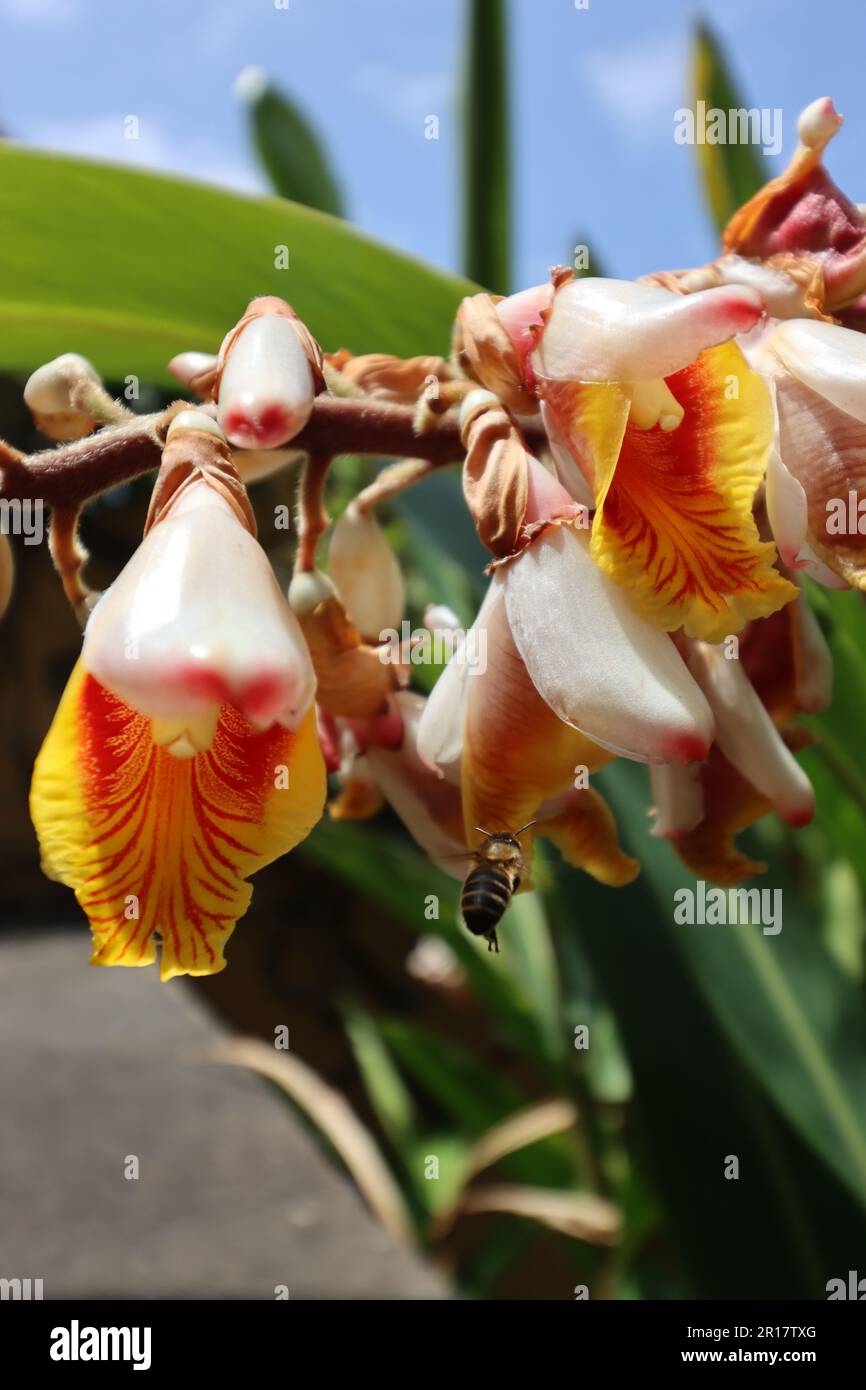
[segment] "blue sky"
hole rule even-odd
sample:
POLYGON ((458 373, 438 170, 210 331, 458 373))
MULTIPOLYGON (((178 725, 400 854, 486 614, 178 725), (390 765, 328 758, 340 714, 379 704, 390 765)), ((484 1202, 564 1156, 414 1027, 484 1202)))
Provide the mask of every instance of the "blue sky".
MULTIPOLYGON (((448 268, 459 268, 459 131, 455 101, 465 12, 462 0, 289 0, 282 10, 271 0, 0 0, 0 125, 9 136, 44 145, 196 175, 250 192, 267 187, 251 149, 233 82, 244 65, 260 65, 301 104, 328 145, 354 221, 367 231, 448 268), (140 139, 124 139, 124 117, 139 117, 140 139), (428 115, 439 116, 439 140, 424 139, 428 115)), ((577 10, 574 0, 510 0, 514 155, 515 287, 540 281, 550 264, 568 259, 575 240, 589 239, 608 273, 625 276, 704 262, 714 253, 714 240, 698 184, 693 150, 673 142, 674 111, 688 100, 687 47, 698 7, 683 0, 589 0, 589 10, 577 10)), ((828 161, 837 180, 856 201, 865 200, 866 95, 862 77, 866 10, 858 0, 726 0, 703 10, 726 47, 748 103, 782 110, 784 142, 781 164, 794 145, 796 114, 812 98, 830 94, 848 118, 828 161)))

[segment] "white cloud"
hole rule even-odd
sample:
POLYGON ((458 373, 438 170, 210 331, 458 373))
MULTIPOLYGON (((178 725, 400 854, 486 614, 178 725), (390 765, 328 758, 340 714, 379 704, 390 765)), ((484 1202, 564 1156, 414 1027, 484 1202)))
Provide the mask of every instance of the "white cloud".
POLYGON ((686 99, 684 74, 688 71, 685 39, 680 35, 654 36, 623 44, 614 49, 590 52, 583 61, 584 76, 608 114, 615 120, 632 143, 644 144, 650 141, 663 123, 668 123, 672 131, 674 113, 686 99))
POLYGON ((55 27, 60 24, 66 24, 81 17, 81 6, 78 0, 0 0, 0 13, 4 20, 20 24, 27 24, 37 27, 50 26, 55 27))
POLYGON ((452 97, 452 82, 449 73, 400 74, 382 65, 368 65, 358 69, 356 81, 362 95, 369 100, 373 100, 382 108, 406 124, 416 126, 428 115, 442 115, 450 108, 452 97))
POLYGON ((130 114, 107 114, 70 121, 53 120, 34 124, 24 130, 21 138, 32 144, 56 150, 131 164, 157 170, 182 174, 245 192, 261 192, 267 190, 267 183, 252 161, 244 162, 225 158, 218 145, 204 138, 197 131, 184 138, 167 134, 158 122, 145 115, 139 117, 138 138, 127 138, 125 134, 130 114))

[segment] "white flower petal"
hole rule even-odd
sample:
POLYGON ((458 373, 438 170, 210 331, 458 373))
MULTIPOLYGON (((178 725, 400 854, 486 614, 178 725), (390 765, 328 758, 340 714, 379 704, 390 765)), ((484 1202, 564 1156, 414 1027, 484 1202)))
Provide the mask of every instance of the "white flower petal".
POLYGON ((86 669, 125 703, 152 718, 169 719, 191 715, 225 702, 235 703, 256 726, 267 727, 276 721, 295 727, 311 705, 315 689, 314 672, 298 622, 281 593, 267 557, 225 500, 203 481, 189 488, 151 531, 88 618, 82 657, 86 669))
POLYGON ((866 335, 841 326, 814 320, 794 319, 779 324, 768 338, 765 345, 791 374, 843 411, 866 424, 866 335))
POLYGON ((457 651, 438 678, 428 699, 419 724, 417 744, 419 755, 426 766, 459 787, 461 777, 461 764, 466 706, 472 679, 483 673, 486 657, 486 628, 494 608, 502 599, 502 589, 496 584, 491 582, 461 650, 457 651))
POLYGON ((636 382, 667 376, 693 362, 704 349, 715 346, 751 329, 764 313, 763 301, 756 292, 744 286, 723 286, 684 296, 657 287, 625 281, 586 278, 569 281, 556 294, 551 315, 531 362, 535 373, 542 378, 591 382, 636 382))
POLYGON ((651 791, 655 809, 655 817, 651 833, 654 837, 671 838, 684 834, 695 828, 704 819, 704 797, 701 776, 702 768, 700 763, 685 765, 657 765, 650 768, 651 791))
POLYGON ((625 591, 602 573, 589 554, 588 540, 571 527, 561 526, 542 537, 502 570, 509 621, 517 648, 538 691, 559 717, 608 750, 647 763, 688 762, 705 758, 713 733, 711 711, 669 636, 648 625, 634 610, 625 591))
POLYGON ((787 566, 793 567, 797 562, 808 531, 808 504, 804 488, 783 463, 777 448, 771 447, 768 457, 768 464, 765 482, 767 514, 771 529, 782 559, 787 566))
POLYGON ((444 871, 457 878, 463 878, 468 871, 469 861, 463 839, 458 839, 447 827, 460 825, 460 794, 458 788, 438 778, 420 758, 417 747, 418 732, 426 701, 416 692, 402 691, 395 696, 403 720, 404 738, 401 748, 396 752, 371 744, 366 753, 367 764, 381 791, 415 840, 444 871))
POLYGON ((689 667, 707 697, 715 719, 717 740, 723 754, 750 784, 770 800, 781 817, 796 827, 808 823, 814 811, 814 793, 808 778, 784 742, 768 712, 738 660, 726 657, 723 648, 695 641, 689 649, 689 667))
POLYGON ((816 556, 815 551, 807 544, 803 544, 800 553, 800 572, 824 587, 839 591, 846 590, 851 587, 846 581, 816 556))
POLYGON ((804 286, 784 270, 746 259, 733 253, 721 256, 715 265, 726 284, 739 284, 751 288, 761 296, 770 317, 781 319, 803 318, 807 312, 804 286))

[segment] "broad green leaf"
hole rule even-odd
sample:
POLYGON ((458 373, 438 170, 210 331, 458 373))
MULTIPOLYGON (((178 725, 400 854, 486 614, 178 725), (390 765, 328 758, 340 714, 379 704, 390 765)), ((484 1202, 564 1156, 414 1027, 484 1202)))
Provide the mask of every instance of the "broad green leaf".
MULTIPOLYGON (((752 196, 773 174, 765 156, 751 143, 732 143, 709 144, 698 139, 694 146, 701 170, 706 196, 718 230, 722 231, 733 213, 752 196)), ((748 107, 737 90, 721 47, 711 30, 701 22, 695 32, 692 56, 692 89, 695 108, 702 101, 706 112, 716 109, 727 112, 748 107)))
POLYGON ((504 0, 470 0, 462 99, 463 121, 463 164, 464 266, 467 274, 492 292, 507 293, 510 286, 509 122, 507 56, 507 27, 504 0))
POLYGON ((509 911, 505 957, 506 967, 530 1000, 539 1033, 544 1039, 548 1056, 560 1060, 565 1056, 566 1040, 564 1021, 561 1012, 561 998, 556 960, 551 941, 542 893, 532 892, 515 896, 509 911))
POLYGON ((256 149, 275 191, 279 196, 339 217, 346 216, 343 200, 323 145, 300 108, 269 81, 260 69, 246 69, 238 81, 238 91, 247 109, 256 149))
POLYGON ((447 352, 454 312, 461 297, 476 287, 390 249, 328 215, 274 198, 249 197, 170 177, 6 145, 0 147, 0 369, 27 371, 63 351, 78 350, 114 381, 132 373, 149 382, 170 384, 166 362, 181 349, 214 350, 253 296, 271 293, 288 299, 326 349, 376 350, 405 355, 447 352), (288 249, 289 269, 275 268, 279 247, 288 249))
MULTIPOLYGON (((672 914, 653 899, 648 872, 627 888, 611 891, 563 866, 551 892, 551 914, 565 985, 573 956, 562 948, 577 934, 616 1017, 634 1079, 634 1108, 629 1121, 629 1155, 648 1164, 648 1174, 664 1205, 667 1229, 689 1278, 687 1296, 706 1298, 823 1298, 827 1271, 854 1259, 866 1233, 862 1209, 779 1114, 745 1067, 709 1004, 672 930, 672 914), (727 1182, 722 1174, 728 1153, 740 1158, 740 1180, 727 1182)), ((646 1297, 672 1296, 659 1291, 657 1264, 641 1260, 623 1290, 640 1287, 646 1297)), ((641 789, 628 783, 624 794, 635 802, 635 816, 643 815, 641 789)), ((727 982, 732 1012, 737 1010, 742 986, 727 982)), ((652 853, 670 853, 665 845, 649 847, 645 867, 652 853)), ((578 969, 577 991, 584 990, 583 971, 578 969)), ((631 1245, 622 1257, 635 1257, 631 1245)), ((705 933, 728 929, 707 927, 705 933)))
POLYGON ((693 926, 674 923, 675 891, 696 884, 679 865, 671 849, 651 843, 642 805, 644 770, 621 763, 605 770, 601 778, 628 845, 644 865, 665 931, 672 935, 698 986, 734 1050, 808 1144, 866 1209, 866 1017, 858 990, 836 965, 808 920, 796 885, 775 862, 761 887, 782 890, 782 931, 766 936, 760 925, 693 926))

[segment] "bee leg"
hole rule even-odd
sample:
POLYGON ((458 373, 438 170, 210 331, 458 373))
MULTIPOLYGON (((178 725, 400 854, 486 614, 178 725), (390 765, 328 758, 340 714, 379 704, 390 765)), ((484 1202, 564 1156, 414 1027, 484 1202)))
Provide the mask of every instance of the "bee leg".
POLYGON ((500 948, 496 931, 493 929, 487 934, 488 947, 488 951, 498 953, 500 952, 500 948))

